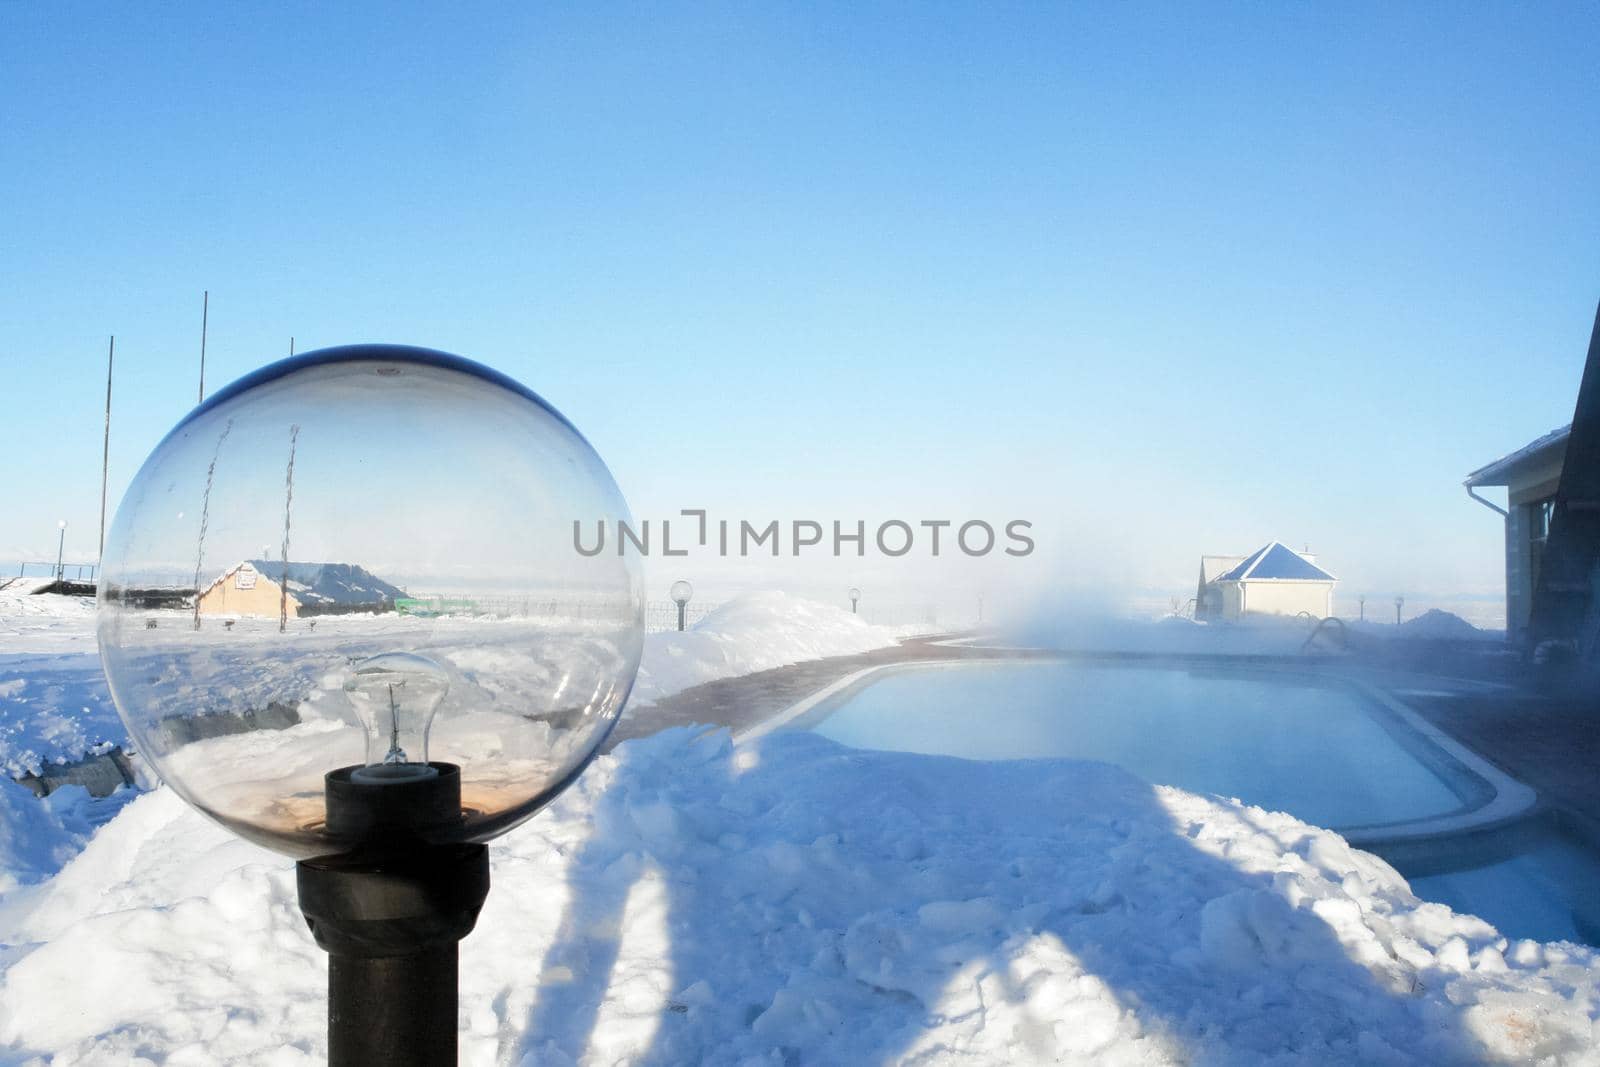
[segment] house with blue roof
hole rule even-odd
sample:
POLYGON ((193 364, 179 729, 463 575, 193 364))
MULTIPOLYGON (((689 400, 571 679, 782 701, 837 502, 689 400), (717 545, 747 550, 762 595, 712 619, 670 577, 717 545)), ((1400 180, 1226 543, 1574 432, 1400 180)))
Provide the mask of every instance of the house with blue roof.
POLYGON ((1332 595, 1336 578, 1317 564, 1309 552, 1296 552, 1276 540, 1245 557, 1202 556, 1200 582, 1196 599, 1195 618, 1205 620, 1232 620, 1248 615, 1298 615, 1303 613, 1322 618, 1332 615, 1332 595))

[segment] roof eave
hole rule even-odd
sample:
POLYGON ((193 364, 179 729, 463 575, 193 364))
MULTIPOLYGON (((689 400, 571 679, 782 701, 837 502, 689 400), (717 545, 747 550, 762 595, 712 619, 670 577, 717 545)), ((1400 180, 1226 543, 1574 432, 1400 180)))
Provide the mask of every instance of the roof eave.
POLYGON ((1462 483, 1469 488, 1481 486, 1506 486, 1511 482, 1513 473, 1554 459, 1557 451, 1564 452, 1571 429, 1570 425, 1552 431, 1518 449, 1468 474, 1462 483))

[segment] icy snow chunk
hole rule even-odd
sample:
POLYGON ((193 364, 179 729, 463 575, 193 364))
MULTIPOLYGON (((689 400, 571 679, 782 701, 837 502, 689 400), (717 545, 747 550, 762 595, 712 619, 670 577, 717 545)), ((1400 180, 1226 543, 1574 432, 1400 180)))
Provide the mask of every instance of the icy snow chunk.
POLYGON ((1471 970, 1471 963, 1468 946, 1465 940, 1458 936, 1449 939, 1436 954, 1436 960, 1439 967, 1456 972, 1465 972, 1471 970))

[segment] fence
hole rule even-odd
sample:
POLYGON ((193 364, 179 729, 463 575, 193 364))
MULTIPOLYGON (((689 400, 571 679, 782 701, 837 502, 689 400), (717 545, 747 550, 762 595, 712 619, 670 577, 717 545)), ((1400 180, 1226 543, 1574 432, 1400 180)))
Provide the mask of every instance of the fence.
MULTIPOLYGON (((645 627, 647 632, 658 632, 675 631, 677 627, 677 603, 670 601, 652 601, 646 603, 645 614, 645 627)), ((692 627, 721 605, 715 603, 706 603, 702 604, 691 601, 685 608, 686 626, 692 627)))
MULTIPOLYGON (((59 568, 60 576, 66 580, 92 582, 97 578, 99 564, 63 562, 59 568)), ((30 567, 36 577, 53 577, 59 575, 56 561, 23 561, 18 564, 17 577, 28 577, 30 567)))
MULTIPOLYGON (((399 613, 424 616, 454 614, 562 618, 605 621, 616 619, 627 611, 627 603, 612 601, 574 601, 557 598, 484 596, 480 597, 429 597, 399 598, 394 602, 399 613)), ((645 627, 647 632, 664 632, 677 630, 677 604, 670 601, 649 601, 645 607, 645 627)), ((691 602, 686 608, 686 625, 692 627, 720 605, 713 602, 699 603, 691 602)))
MULTIPOLYGON (((876 625, 897 627, 913 632, 930 633, 940 630, 937 605, 897 603, 867 605, 864 601, 859 607, 858 612, 863 621, 876 625)), ((646 632, 664 632, 677 630, 677 605, 670 601, 652 601, 646 603, 645 620, 646 632)), ((686 608, 686 626, 691 628, 722 605, 716 602, 698 603, 691 601, 686 608)))

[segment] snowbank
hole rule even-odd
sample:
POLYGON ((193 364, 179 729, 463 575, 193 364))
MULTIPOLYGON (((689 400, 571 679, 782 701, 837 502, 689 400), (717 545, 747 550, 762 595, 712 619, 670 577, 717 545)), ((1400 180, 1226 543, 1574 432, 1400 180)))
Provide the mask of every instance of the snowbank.
POLYGON ((0 783, 0 902, 10 891, 53 875, 85 846, 97 826, 113 817, 122 805, 134 795, 134 790, 120 790, 113 796, 96 801, 83 786, 66 785, 42 799, 11 783, 0 783))
MULTIPOLYGON (((1107 765, 1061 761, 985 762, 848 750, 811 734, 776 734, 751 747, 732 748, 725 734, 677 730, 619 746, 546 812, 493 847, 495 890, 462 954, 462 1056, 464 1064, 683 1063, 1344 1063, 1595 1062, 1600 978, 1595 952, 1576 946, 1509 943, 1481 921, 1415 899, 1388 865, 1290 817, 1147 785, 1107 765)), ((323 963, 297 912, 290 864, 228 837, 162 789, 137 799, 53 880, 0 907, 0 940, 9 945, 0 992, 0 1059, 53 1056, 53 1062, 311 1064, 323 1056, 323 963)))
POLYGON ((74 761, 94 751, 125 742, 126 734, 117 716, 100 667, 95 635, 94 600, 56 595, 0 595, 0 770, 9 778, 40 771, 45 764, 74 761))
POLYGON ((1411 638, 1461 640, 1484 639, 1491 636, 1455 614, 1435 608, 1413 618, 1405 620, 1399 627, 1400 636, 1411 638))
POLYGON ((744 595, 719 607, 688 631, 647 634, 643 659, 628 709, 637 709, 697 684, 819 658, 860 653, 895 644, 903 631, 893 627, 871 625, 848 611, 778 592, 744 595))
MULTIPOLYGON (((1319 620, 1303 616, 1250 615, 1240 619, 1223 621, 1197 621, 1171 614, 1155 620, 1135 620, 1109 616, 1040 614, 999 632, 999 643, 1080 652, 1127 652, 1189 655, 1264 656, 1292 655, 1303 651, 1319 620)), ((1494 642, 1504 638, 1503 632, 1479 629, 1459 616, 1436 608, 1396 625, 1373 620, 1343 620, 1340 629, 1323 629, 1311 650, 1324 652, 1343 649, 1345 632, 1360 636, 1364 643, 1415 639, 1494 642)))
POLYGON ((30 595, 14 588, 0 593, 0 647, 7 653, 69 653, 95 650, 95 602, 92 598, 54 594, 30 595))

